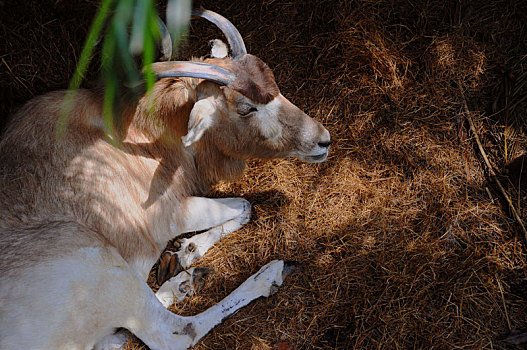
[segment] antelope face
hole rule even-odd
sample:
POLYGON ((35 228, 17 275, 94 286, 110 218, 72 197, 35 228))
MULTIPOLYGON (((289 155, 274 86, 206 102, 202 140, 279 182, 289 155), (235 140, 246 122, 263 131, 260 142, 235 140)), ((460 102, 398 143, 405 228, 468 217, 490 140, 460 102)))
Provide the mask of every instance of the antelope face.
MULTIPOLYGON (((223 98, 217 100, 217 108, 218 114, 210 134, 215 140, 215 145, 227 155, 237 158, 274 158, 295 157, 307 162, 322 162, 327 159, 329 148, 331 142, 329 132, 318 122, 308 116, 300 109, 279 93, 278 88, 262 90, 266 92, 273 91, 269 96, 262 96, 259 92, 254 96, 248 97, 246 91, 241 91, 228 87, 220 88, 223 98)), ((273 77, 272 83, 276 86, 273 77)), ((273 75, 269 70, 267 74, 273 75)))
MULTIPOLYGON (((238 78, 235 83, 225 87, 218 87, 214 84, 206 83, 198 89, 198 104, 208 105, 203 109, 199 108, 201 114, 200 119, 206 118, 210 120, 204 123, 207 127, 206 137, 211 139, 215 146, 224 153, 234 158, 272 158, 295 157, 308 162, 324 162, 327 158, 330 142, 329 132, 318 122, 308 116, 301 110, 282 95, 279 91, 271 71, 261 60, 248 54, 242 61, 227 61, 223 63, 231 71, 235 71, 238 78), (204 112, 205 109, 213 115, 207 117, 204 112)), ((222 63, 216 60, 215 64, 222 63)))

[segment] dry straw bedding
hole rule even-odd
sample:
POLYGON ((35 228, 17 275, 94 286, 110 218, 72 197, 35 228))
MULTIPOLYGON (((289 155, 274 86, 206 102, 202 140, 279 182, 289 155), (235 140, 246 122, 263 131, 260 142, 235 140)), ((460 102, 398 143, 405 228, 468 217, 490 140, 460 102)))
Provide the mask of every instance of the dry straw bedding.
MULTIPOLYGON (((273 68, 283 94, 327 126, 334 140, 329 161, 320 165, 304 164, 294 160, 252 161, 243 178, 233 184, 218 184, 213 196, 242 196, 252 201, 254 218, 247 226, 220 242, 197 265, 214 267, 216 272, 199 292, 174 308, 180 314, 195 314, 216 303, 266 262, 276 258, 300 261, 300 268, 273 297, 253 303, 213 330, 196 349, 275 349, 290 345, 298 349, 400 349, 511 348, 499 340, 511 330, 527 327, 527 296, 525 244, 507 209, 487 174, 466 123, 460 89, 464 92, 483 143, 497 169, 525 149, 522 120, 526 103, 517 104, 514 114, 497 113, 508 96, 504 88, 526 71, 527 5, 521 1, 367 1, 210 1, 193 2, 226 15, 240 28, 250 52, 259 56, 273 68)), ((19 4, 0 2, 2 39, 0 78, 3 84, 1 107, 4 115, 34 94, 66 86, 95 7, 96 1, 44 1, 19 4)), ((194 23, 188 45, 181 50, 182 57, 205 54, 207 40, 220 36, 216 29, 204 23, 194 23)), ((90 77, 98 76, 94 65, 90 77)))

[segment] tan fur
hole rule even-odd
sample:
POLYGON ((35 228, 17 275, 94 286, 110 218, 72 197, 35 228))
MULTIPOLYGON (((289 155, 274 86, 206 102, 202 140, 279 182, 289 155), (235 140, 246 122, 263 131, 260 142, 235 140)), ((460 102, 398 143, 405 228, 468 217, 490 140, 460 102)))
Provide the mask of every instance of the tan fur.
POLYGON ((180 233, 187 215, 195 209, 184 206, 186 197, 205 195, 213 183, 238 177, 244 169, 246 159, 253 157, 264 158, 294 156, 311 157, 321 150, 317 143, 329 141, 329 135, 325 129, 280 95, 271 71, 262 61, 249 55, 243 60, 212 59, 208 61, 228 68, 240 78, 232 87, 220 87, 213 83, 193 78, 166 78, 157 82, 151 94, 125 107, 117 133, 113 137, 119 147, 111 145, 102 127, 102 96, 96 91, 80 90, 76 93, 65 136, 57 138, 55 128, 63 107, 65 92, 53 92, 30 101, 15 115, 0 144, 0 286, 0 321, 5 315, 8 303, 11 311, 16 309, 13 299, 16 293, 10 288, 20 276, 37 267, 71 256, 85 248, 100 248, 106 264, 119 256, 129 264, 146 263, 138 273, 144 277, 169 240, 180 233), (188 132, 189 115, 196 101, 211 96, 216 106, 211 125, 200 140, 188 148, 184 148, 180 138, 188 132), (275 116, 239 116, 236 111, 240 103, 250 103, 263 110, 270 101, 275 101, 275 116), (276 127, 264 129, 266 118, 273 118, 276 127), (274 139, 266 139, 271 133, 274 139))

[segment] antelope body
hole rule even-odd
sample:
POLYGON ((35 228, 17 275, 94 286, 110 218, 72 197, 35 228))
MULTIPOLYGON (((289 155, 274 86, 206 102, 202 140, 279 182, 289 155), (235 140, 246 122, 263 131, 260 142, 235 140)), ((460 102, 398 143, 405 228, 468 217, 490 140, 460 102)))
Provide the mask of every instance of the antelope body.
POLYGON ((159 78, 151 95, 125 106, 122 112, 122 127, 113 135, 120 147, 110 143, 102 125, 102 94, 95 90, 79 90, 74 98, 65 137, 56 138, 55 130, 67 92, 54 92, 31 100, 17 113, 0 141, 0 349, 96 349, 120 347, 123 337, 111 336, 117 328, 126 328, 153 349, 185 349, 193 345, 224 318, 260 296, 268 296, 282 281, 289 266, 280 260, 270 262, 217 305, 196 316, 186 317, 173 314, 165 308, 191 291, 203 270, 189 267, 218 240, 241 227, 250 218, 250 204, 242 198, 209 199, 204 196, 214 182, 236 178, 243 170, 247 158, 297 157, 310 163, 326 160, 330 141, 329 133, 280 94, 271 70, 257 57, 247 54, 239 33, 226 19, 205 9, 194 14, 215 22, 228 38, 233 57, 214 57, 196 62, 158 62, 152 66, 159 78), (183 272, 164 283, 155 295, 146 283, 146 278, 169 240, 183 233, 208 230, 183 241, 179 251, 172 257, 183 272))

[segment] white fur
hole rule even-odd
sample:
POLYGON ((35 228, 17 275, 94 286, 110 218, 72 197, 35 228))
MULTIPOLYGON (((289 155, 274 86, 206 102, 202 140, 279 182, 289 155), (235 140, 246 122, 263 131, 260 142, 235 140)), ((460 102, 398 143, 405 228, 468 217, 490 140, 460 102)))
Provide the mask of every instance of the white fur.
MULTIPOLYGON (((249 221, 251 208, 250 203, 242 198, 223 198, 215 199, 200 197, 190 197, 185 200, 185 205, 188 209, 184 225, 175 236, 182 232, 200 231, 212 227, 207 231, 187 239, 181 240, 181 248, 177 253, 181 266, 186 269, 200 258, 218 241, 227 234, 236 231, 249 221), (194 244, 195 250, 188 249, 190 244, 194 244)), ((195 268, 190 268, 167 281, 163 284, 155 295, 163 306, 167 307, 193 293, 195 287, 192 282, 192 275, 195 268), (182 289, 179 287, 184 283, 186 288, 182 289)), ((97 344, 96 350, 120 349, 129 339, 130 332, 121 332, 114 334, 110 334, 97 344)), ((136 260, 131 263, 132 270, 139 272, 141 280, 146 281, 151 267, 155 261, 145 258, 136 260)), ((177 229, 176 224, 171 224, 171 229, 177 229)))
POLYGON ((180 276, 169 281, 167 286, 162 286, 157 297, 140 277, 122 258, 114 248, 80 250, 70 256, 35 266, 21 274, 19 279, 9 286, 1 286, 9 289, 18 302, 1 306, 3 324, 0 330, 0 349, 72 349, 109 349, 121 345, 127 338, 122 335, 103 337, 111 335, 115 327, 124 327, 138 336, 152 349, 186 349, 191 346, 225 318, 258 297, 269 296, 274 287, 282 283, 283 261, 275 261, 265 266, 221 302, 197 316, 185 317, 171 313, 164 307, 180 297, 177 293, 180 282, 186 280, 180 276), (24 288, 27 280, 32 280, 33 291, 24 288), (51 277, 55 283, 47 283, 51 277), (82 329, 82 333, 70 331, 82 329), (33 335, 25 338, 24 333, 33 335), (170 292, 175 293, 170 299, 170 292))
POLYGON ((214 39, 210 41, 211 47, 211 57, 216 58, 223 58, 227 57, 228 53, 228 48, 226 44, 222 41, 218 39, 214 39))
POLYGON ((153 258, 154 257, 150 258, 145 256, 138 256, 129 262, 129 263, 132 269, 138 273, 141 277, 142 280, 147 281, 148 277, 153 265, 157 262, 157 257, 153 258))
POLYGON ((165 282, 156 293, 156 296, 163 306, 167 308, 173 304, 178 301, 182 301, 187 295, 192 295, 194 291, 192 283, 192 275, 195 269, 196 268, 192 268, 181 272, 176 276, 165 282), (183 284, 187 288, 181 288, 183 284))
POLYGON ((247 305, 256 298, 261 297, 267 297, 274 293, 276 287, 281 286, 283 282, 284 262, 281 260, 274 260, 264 266, 256 273, 250 277, 229 295, 217 304, 200 314, 196 316, 194 321, 197 326, 197 338, 201 338, 211 329, 228 316, 233 313, 233 310, 238 310, 247 305))
POLYGON ((213 245, 228 234, 240 229, 243 225, 249 221, 250 217, 250 206, 248 201, 241 214, 219 226, 214 227, 208 231, 195 235, 190 238, 180 240, 181 246, 177 253, 180 264, 183 268, 187 268, 202 257, 213 245), (188 249, 191 245, 195 249, 188 249))
MULTIPOLYGON (((284 262, 280 260, 275 260, 262 267, 259 271, 249 278, 233 292, 217 304, 200 314, 190 317, 183 317, 166 312, 156 307, 148 312, 157 313, 157 319, 150 325, 137 323, 134 328, 146 328, 149 335, 150 341, 140 338, 152 349, 167 349, 182 350, 194 345, 214 327, 227 317, 259 297, 269 297, 283 282, 284 262), (172 316, 167 323, 160 323, 168 316, 172 316)), ((192 273, 183 272, 168 281, 161 287, 156 296, 165 307, 185 296, 178 291, 181 282, 189 279, 192 273)), ((102 350, 117 349, 127 342, 128 333, 124 332, 107 338, 97 344, 96 350, 102 350)), ((158 304, 149 298, 148 303, 158 304)), ((142 334, 137 329, 134 334, 142 334)))
MULTIPOLYGON (((2 326, 0 330, 0 349, 83 349, 93 346, 96 340, 112 332, 114 327, 107 322, 115 316, 93 311, 94 310, 108 310, 115 314, 127 308, 125 300, 105 297, 111 291, 104 289, 109 285, 118 285, 122 275, 130 274, 127 264, 113 248, 82 248, 75 255, 40 264, 23 272, 14 284, 9 286, 12 292, 19 302, 1 306, 2 326), (74 329, 84 329, 83 333, 70 333, 74 329), (31 291, 23 287, 31 280, 31 291), (33 337, 23 337, 22 334, 33 334, 33 337), (55 283, 48 283, 51 278, 55 283), (33 315, 29 320, 27 315, 33 315), (108 327, 101 326, 108 323, 108 327)), ((130 290, 130 299, 134 298, 134 290, 130 290)))
POLYGON ((188 134, 182 137, 182 141, 185 147, 189 147, 193 143, 199 140, 207 129, 211 126, 214 120, 213 116, 216 112, 216 104, 214 101, 214 96, 213 96, 197 101, 194 105, 189 117, 188 128, 188 134))
MULTIPOLYGON (((261 131, 263 136, 267 139, 271 141, 279 140, 282 135, 282 127, 278 119, 279 113, 283 103, 281 98, 275 98, 268 103, 264 105, 258 105, 258 112, 257 114, 260 120, 261 131)), ((283 96, 280 94, 282 98, 283 96)))
POLYGON ((222 225, 228 221, 241 216, 245 216, 251 207, 249 202, 241 198, 219 198, 217 199, 201 197, 189 197, 185 199, 185 205, 188 209, 185 218, 184 226, 182 227, 181 232, 185 232, 200 231, 222 225))

